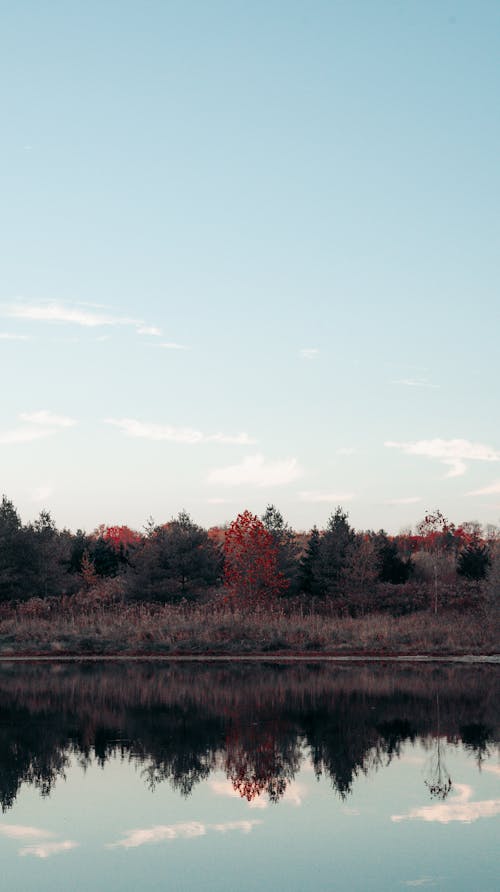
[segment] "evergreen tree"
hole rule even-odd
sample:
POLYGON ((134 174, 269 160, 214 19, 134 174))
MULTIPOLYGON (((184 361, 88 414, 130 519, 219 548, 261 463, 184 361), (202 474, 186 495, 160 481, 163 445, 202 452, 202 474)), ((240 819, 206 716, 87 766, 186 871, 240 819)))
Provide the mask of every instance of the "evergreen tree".
POLYGON ((346 569, 350 562, 355 545, 356 534, 348 521, 348 516, 339 505, 334 513, 329 518, 326 529, 320 541, 319 581, 325 595, 332 596, 339 594, 346 569))
POLYGON ((287 594, 292 594, 297 590, 298 580, 298 549, 294 532, 290 526, 285 522, 282 514, 275 505, 269 504, 261 518, 264 527, 271 535, 277 551, 278 570, 288 582, 287 594))
POLYGON ((299 574, 298 583, 299 591, 311 597, 317 597, 323 594, 319 577, 320 551, 320 533, 315 525, 311 532, 307 545, 306 550, 299 563, 299 574))
POLYGON ((472 541, 463 549, 459 555, 457 565, 457 573, 461 576, 470 580, 479 581, 485 579, 491 564, 491 556, 487 545, 483 543, 475 536, 472 541))

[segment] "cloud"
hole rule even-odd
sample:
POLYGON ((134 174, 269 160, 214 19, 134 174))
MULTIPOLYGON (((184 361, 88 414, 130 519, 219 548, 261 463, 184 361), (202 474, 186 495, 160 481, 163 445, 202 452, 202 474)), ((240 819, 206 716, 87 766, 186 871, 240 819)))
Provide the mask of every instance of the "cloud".
POLYGON ((0 445, 7 445, 19 443, 25 443, 45 438, 53 435, 60 429, 74 426, 77 422, 73 419, 66 416, 58 416, 46 410, 42 410, 32 413, 22 413, 18 416, 24 425, 0 433, 0 445))
POLYGON ((400 822, 406 820, 421 820, 425 822, 434 822, 442 824, 447 824, 452 822, 471 823, 481 818, 493 817, 500 814, 500 799, 496 799, 477 801, 471 801, 473 791, 470 786, 463 784, 455 784, 457 793, 452 799, 446 802, 437 802, 431 805, 412 809, 406 814, 390 816, 393 822, 400 822))
POLYGON ((303 348, 299 350, 299 354, 302 359, 311 360, 316 359, 320 353, 320 350, 317 348, 303 348))
POLYGON ((85 327, 90 327, 122 325, 142 325, 141 320, 83 309, 78 305, 70 305, 52 302, 41 304, 14 304, 7 309, 6 313, 7 317, 35 321, 41 321, 74 324, 85 327))
POLYGON ((162 336, 162 332, 160 328, 153 326, 140 325, 137 329, 137 334, 142 335, 158 337, 162 336))
POLYGON ((0 445, 6 445, 29 442, 51 436, 55 433, 54 429, 35 428, 23 427, 19 427, 4 432, 0 432, 0 445))
POLYGON ((416 496, 411 497, 405 497, 385 500, 384 504, 391 506, 401 505, 414 504, 421 502, 423 498, 416 496))
POLYGON ((0 824, 0 834, 8 838, 17 840, 32 839, 32 838, 39 839, 50 838, 54 836, 52 832, 42 829, 30 826, 22 825, 4 824, 0 824))
POLYGON ((163 342, 158 345, 160 348, 172 350, 187 350, 188 348, 187 346, 179 343, 173 342, 163 342))
POLYGON ((26 341, 32 338, 28 335, 24 334, 18 334, 6 332, 0 332, 0 340, 26 341))
POLYGON ((19 850, 19 856, 32 856, 44 859, 63 852, 71 850, 79 846, 79 843, 69 840, 49 843, 42 843, 26 846, 19 850))
POLYGON ((300 501, 314 504, 327 502, 336 504, 351 501, 357 497, 352 493, 339 493, 327 491, 315 491, 303 491, 299 493, 299 497, 300 501))
POLYGON ((393 381, 394 384, 417 388, 422 388, 439 389, 440 385, 435 384, 431 382, 427 379, 421 378, 412 378, 408 379, 402 379, 393 381))
POLYGON ((345 456, 350 456, 356 454, 357 450, 353 447, 341 447, 336 450, 336 454, 338 455, 345 456))
POLYGON ((44 502, 52 496, 53 492, 53 487, 50 485, 41 485, 32 491, 31 496, 32 501, 37 502, 44 502))
POLYGON ((435 439, 406 442, 386 441, 384 445, 389 448, 395 448, 400 450, 405 454, 421 456, 438 460, 442 463, 449 466, 450 470, 445 477, 455 477, 463 475, 467 468, 466 461, 479 461, 496 462, 500 461, 500 452, 487 445, 462 439, 455 439, 447 440, 436 438, 435 439))
POLYGON ((64 428, 71 427, 77 424, 76 419, 66 416, 60 416, 52 413, 46 410, 42 410, 32 413, 22 413, 19 415, 19 419, 30 424, 39 425, 47 427, 64 428))
POLYGON ((220 433, 207 435, 195 429, 145 422, 130 418, 114 419, 105 419, 105 423, 119 428, 124 435, 134 438, 141 438, 156 441, 165 441, 188 444, 208 443, 212 442, 231 445, 251 445, 257 442, 243 432, 235 435, 228 435, 220 433))
POLYGON ((167 825, 157 825, 150 828, 141 828, 128 831, 122 840, 107 845, 107 848, 135 848, 144 845, 179 839, 191 839, 205 836, 209 830, 221 833, 237 830, 247 834, 261 821, 253 820, 242 820, 213 824, 206 824, 194 821, 167 825))
POLYGON ((212 497, 214 498, 209 498, 206 500, 207 504, 218 505, 227 504, 231 504, 233 500, 221 497, 212 497))
POLYGON ((240 463, 222 468, 213 469, 209 474, 207 480, 208 484, 220 484, 226 486, 250 485, 260 487, 285 485, 294 481, 302 476, 303 472, 296 458, 289 458, 281 460, 269 461, 261 454, 256 454, 244 458, 240 463))
POLYGON ((471 491, 467 493, 468 496, 487 495, 493 495, 500 494, 500 480, 488 486, 475 490, 471 491))

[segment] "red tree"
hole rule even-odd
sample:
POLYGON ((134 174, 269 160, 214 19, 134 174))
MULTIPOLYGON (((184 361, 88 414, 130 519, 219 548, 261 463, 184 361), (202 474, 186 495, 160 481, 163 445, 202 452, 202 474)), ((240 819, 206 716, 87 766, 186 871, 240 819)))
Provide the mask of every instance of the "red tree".
POLYGON ((246 510, 233 521, 226 533, 224 547, 225 564, 224 569, 224 582, 232 598, 247 606, 263 603, 287 589, 288 582, 278 568, 278 553, 272 534, 268 532, 258 517, 246 510))

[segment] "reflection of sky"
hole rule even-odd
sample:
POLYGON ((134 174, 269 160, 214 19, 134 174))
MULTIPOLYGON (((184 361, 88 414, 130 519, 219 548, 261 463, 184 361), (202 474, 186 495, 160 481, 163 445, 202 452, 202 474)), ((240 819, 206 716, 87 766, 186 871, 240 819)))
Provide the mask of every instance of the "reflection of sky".
POLYGON ((456 746, 447 748, 446 763, 454 784, 447 800, 432 800, 425 784, 430 752, 407 746, 402 759, 366 777, 362 775, 354 781, 353 795, 342 803, 326 777, 318 782, 308 766, 291 784, 279 805, 270 803, 265 794, 251 803, 239 797, 222 771, 214 774, 185 800, 165 783, 152 792, 148 790, 139 771, 126 761, 114 758, 102 769, 94 765, 84 773, 75 763, 50 797, 43 800, 33 788, 23 788, 13 809, 0 818, 0 854, 4 888, 18 892, 35 889, 39 892, 78 890, 188 890, 201 888, 221 892, 239 890, 382 890, 431 887, 466 891, 495 889, 495 866, 493 862, 500 810, 498 766, 494 758, 487 760, 480 773, 473 759, 456 746))

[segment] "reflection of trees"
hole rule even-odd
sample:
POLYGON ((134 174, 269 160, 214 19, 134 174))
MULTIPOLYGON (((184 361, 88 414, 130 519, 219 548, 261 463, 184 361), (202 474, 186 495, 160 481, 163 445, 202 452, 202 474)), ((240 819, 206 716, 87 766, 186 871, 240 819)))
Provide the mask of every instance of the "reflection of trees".
POLYGON ((425 782, 429 790, 431 797, 440 799, 444 801, 447 797, 452 787, 452 781, 444 761, 445 747, 441 731, 441 717, 440 712, 439 691, 435 692, 435 705, 436 727, 433 744, 433 753, 430 760, 429 774, 425 782))
POLYGON ((141 769, 145 783, 153 790, 164 781, 185 797, 214 770, 224 770, 237 793, 249 801, 262 794, 277 802, 296 775, 307 752, 317 775, 326 775, 339 797, 348 796, 358 775, 375 771, 399 757, 405 743, 420 740, 433 749, 428 784, 431 795, 444 798, 452 785, 443 760, 445 740, 460 742, 476 756, 479 767, 499 733, 495 725, 499 682, 494 670, 488 673, 487 667, 419 668, 418 676, 402 667, 389 672, 381 667, 341 669, 329 666, 219 666, 205 667, 182 665, 155 667, 137 664, 132 666, 57 667, 33 666, 0 669, 0 801, 4 810, 11 807, 23 784, 34 786, 43 795, 49 795, 57 779, 63 777, 72 757, 84 768, 94 760, 104 766, 113 755, 128 759, 141 769))

